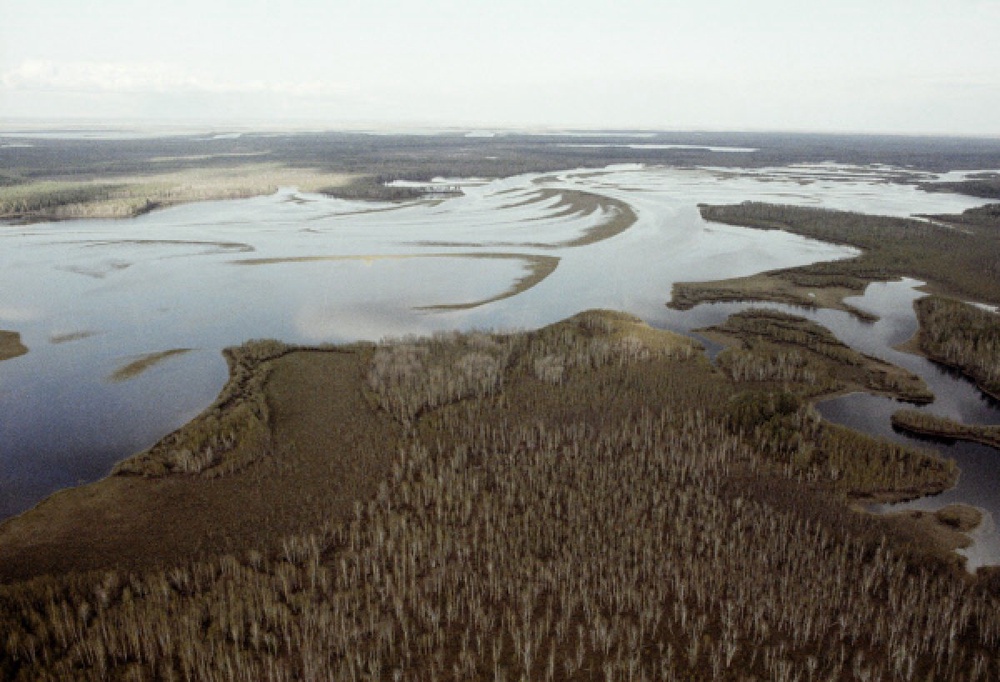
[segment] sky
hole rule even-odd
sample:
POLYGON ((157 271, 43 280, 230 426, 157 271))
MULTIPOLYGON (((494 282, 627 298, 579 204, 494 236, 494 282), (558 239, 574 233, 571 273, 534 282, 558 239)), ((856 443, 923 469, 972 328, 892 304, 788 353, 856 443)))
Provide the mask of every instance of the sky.
POLYGON ((794 0, 491 0, 356 0, 0 0, 0 120, 183 123, 324 127, 443 126, 477 128, 556 128, 843 131, 1000 136, 1000 0, 794 0))

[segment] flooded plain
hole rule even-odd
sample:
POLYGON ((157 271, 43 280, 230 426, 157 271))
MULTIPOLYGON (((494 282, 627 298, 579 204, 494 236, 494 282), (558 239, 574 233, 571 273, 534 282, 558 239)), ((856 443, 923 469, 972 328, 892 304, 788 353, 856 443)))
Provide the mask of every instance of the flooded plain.
MULTIPOLYGON (((658 326, 686 332, 716 322, 745 304, 704 305, 683 313, 665 308, 673 282, 720 279, 851 256, 855 251, 779 232, 766 232, 703 222, 696 204, 756 200, 896 215, 955 213, 985 202, 946 193, 928 193, 898 181, 907 171, 885 167, 854 168, 823 164, 764 170, 686 169, 623 166, 459 184, 461 195, 400 204, 351 202, 284 189, 273 195, 245 200, 188 204, 124 221, 90 220, 0 228, 0 330, 18 333, 27 353, 0 362, 0 519, 20 512, 57 489, 98 479, 117 461, 147 446, 196 415, 213 400, 227 377, 221 349, 254 338, 272 337, 299 343, 343 342, 446 330, 535 328, 597 306, 631 312, 658 326)), ((851 346, 904 366, 926 378, 939 398, 925 409, 966 421, 1000 423, 1000 411, 968 382, 920 358, 891 350, 915 331, 913 281, 874 286, 852 303, 882 316, 874 325, 835 311, 797 312, 823 323, 851 346)), ((955 445, 945 449, 964 469, 959 487, 923 505, 968 500, 1000 519, 1000 452, 981 446, 955 445)), ((900 440, 887 424, 894 402, 859 394, 822 404, 826 417, 900 440)), ((1000 561, 1000 545, 985 527, 973 561, 1000 561)))

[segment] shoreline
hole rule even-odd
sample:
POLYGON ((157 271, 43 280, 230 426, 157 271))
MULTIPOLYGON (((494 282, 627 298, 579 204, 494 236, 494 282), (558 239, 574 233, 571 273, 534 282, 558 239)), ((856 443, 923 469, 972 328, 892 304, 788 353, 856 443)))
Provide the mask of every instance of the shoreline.
POLYGON ((901 410, 892 415, 892 426, 905 432, 932 439, 975 442, 1000 450, 1000 425, 968 425, 949 419, 930 414, 901 410))

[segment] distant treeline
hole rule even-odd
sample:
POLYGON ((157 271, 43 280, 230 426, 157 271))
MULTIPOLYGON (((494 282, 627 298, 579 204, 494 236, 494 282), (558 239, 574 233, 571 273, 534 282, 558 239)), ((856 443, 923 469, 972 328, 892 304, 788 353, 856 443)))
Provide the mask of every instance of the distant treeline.
POLYGON ((237 138, 207 139, 202 134, 135 140, 90 140, 16 139, 31 146, 0 148, 0 166, 7 177, 33 179, 69 179, 92 176, 134 175, 156 169, 165 171, 232 166, 242 155, 256 162, 272 162, 331 171, 390 176, 394 179, 428 180, 435 176, 503 177, 519 173, 603 166, 612 163, 640 163, 694 166, 756 167, 829 161, 851 164, 887 164, 915 170, 941 171, 971 168, 1000 168, 1000 140, 984 139, 812 134, 659 132, 642 137, 625 137, 610 131, 567 136, 506 133, 490 137, 467 137, 462 133, 407 135, 336 132, 268 134, 244 134, 237 138), (629 148, 632 143, 655 145, 687 145, 681 149, 629 148), (709 151, 709 147, 752 148, 754 152, 709 151))
POLYGON ((981 178, 970 178, 966 180, 957 182, 945 182, 925 183, 918 186, 925 191, 944 192, 952 192, 982 198, 996 200, 1000 199, 1000 177, 983 177, 981 178))
POLYGON ((867 282, 888 280, 906 276, 924 279, 950 294, 1000 304, 1000 235, 997 206, 969 210, 953 219, 963 224, 963 230, 929 221, 755 202, 746 202, 737 205, 701 205, 701 214, 706 220, 761 229, 778 229, 828 242, 852 246, 864 250, 858 258, 816 264, 781 271, 782 277, 802 286, 846 286, 861 289, 867 282))

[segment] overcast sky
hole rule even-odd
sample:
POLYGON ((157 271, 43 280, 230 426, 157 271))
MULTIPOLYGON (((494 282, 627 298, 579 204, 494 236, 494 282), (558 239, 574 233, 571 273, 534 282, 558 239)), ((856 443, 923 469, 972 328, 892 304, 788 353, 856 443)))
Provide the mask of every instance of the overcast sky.
POLYGON ((357 0, 0 0, 0 119, 51 119, 64 117, 105 121, 211 122, 216 124, 415 125, 759 130, 763 129, 1000 135, 1000 0, 829 0, 821 3, 798 0, 619 0, 615 2, 523 0, 432 0, 413 2, 357 0))

